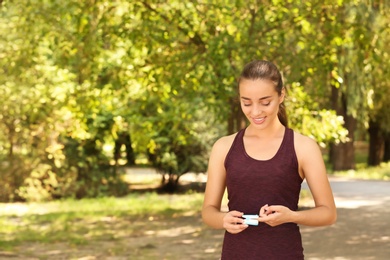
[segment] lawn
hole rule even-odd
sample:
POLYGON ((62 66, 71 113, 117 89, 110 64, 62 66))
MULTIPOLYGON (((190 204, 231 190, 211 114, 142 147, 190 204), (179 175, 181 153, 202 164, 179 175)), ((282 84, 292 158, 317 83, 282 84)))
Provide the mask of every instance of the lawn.
POLYGON ((41 203, 22 203, 0 204, 0 249, 4 249, 11 250, 13 246, 23 242, 30 241, 46 243, 61 242, 68 242, 72 244, 82 244, 91 239, 96 239, 110 235, 110 231, 104 223, 111 219, 117 219, 116 220, 132 218, 150 218, 157 215, 161 218, 184 214, 188 214, 194 211, 199 211, 203 198, 201 193, 186 194, 178 195, 159 195, 155 193, 136 193, 123 198, 105 198, 74 200, 69 200, 41 203))

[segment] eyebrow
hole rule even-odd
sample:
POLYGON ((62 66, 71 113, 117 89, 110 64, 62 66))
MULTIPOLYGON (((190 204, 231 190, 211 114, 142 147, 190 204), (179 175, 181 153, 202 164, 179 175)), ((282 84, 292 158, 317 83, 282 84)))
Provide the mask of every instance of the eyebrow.
MULTIPOLYGON (((260 100, 258 101, 264 100, 270 98, 272 98, 272 96, 266 96, 258 99, 260 100)), ((245 97, 241 97, 241 99, 248 100, 252 100, 249 98, 245 97)))

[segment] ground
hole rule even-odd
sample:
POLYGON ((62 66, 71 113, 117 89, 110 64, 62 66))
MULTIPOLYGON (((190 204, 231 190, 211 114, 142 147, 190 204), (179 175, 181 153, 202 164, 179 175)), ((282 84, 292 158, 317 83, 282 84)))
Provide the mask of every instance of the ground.
MULTIPOLYGON (((143 219, 135 217, 118 221, 114 219, 106 219, 104 223, 112 228, 112 236, 92 241, 88 244, 73 246, 64 243, 48 244, 27 243, 20 246, 12 252, 0 252, 0 259, 13 259, 17 260, 42 259, 114 260, 137 259, 219 259, 223 236, 223 231, 210 229, 202 223, 200 213, 196 211, 187 215, 178 215, 171 218, 154 218, 143 219)), ((381 260, 390 259, 390 217, 390 182, 378 182, 347 180, 331 180, 338 208, 338 220, 336 224, 329 227, 301 227, 302 236, 306 259, 317 260, 326 260, 330 259, 341 260, 349 259, 358 260, 376 259, 381 260)))

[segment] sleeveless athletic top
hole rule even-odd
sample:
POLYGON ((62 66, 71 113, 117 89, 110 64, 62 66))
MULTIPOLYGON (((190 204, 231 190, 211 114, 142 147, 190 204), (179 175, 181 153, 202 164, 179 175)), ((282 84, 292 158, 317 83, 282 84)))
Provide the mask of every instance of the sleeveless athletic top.
MULTIPOLYGON (((298 172, 298 163, 294 147, 294 131, 286 127, 282 142, 277 152, 274 157, 268 160, 257 160, 251 157, 246 153, 243 140, 245 128, 238 132, 232 145, 225 159, 226 177, 226 183, 228 195, 228 206, 229 210, 235 210, 243 212, 245 214, 258 214, 261 207, 266 204, 271 205, 283 205, 294 211, 298 209, 298 203, 302 180, 298 172)), ((300 231, 298 225, 294 223, 286 223, 275 227, 274 228, 260 221, 258 226, 250 226, 243 231, 237 234, 232 234, 226 231, 222 249, 222 259, 226 260, 237 259, 265 259, 269 260, 304 259, 302 243, 300 231)))

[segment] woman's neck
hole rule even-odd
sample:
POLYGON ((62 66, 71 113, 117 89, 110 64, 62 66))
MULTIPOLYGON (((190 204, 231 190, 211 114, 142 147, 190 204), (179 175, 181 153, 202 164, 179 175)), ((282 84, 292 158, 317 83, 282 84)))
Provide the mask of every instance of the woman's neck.
POLYGON ((274 124, 270 125, 267 127, 263 129, 260 129, 255 127, 251 124, 247 127, 246 134, 256 136, 260 138, 266 138, 279 137, 284 135, 285 127, 285 126, 281 124, 279 120, 276 120, 274 124))

